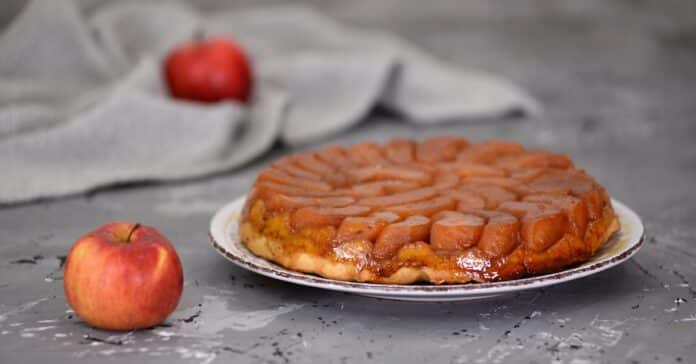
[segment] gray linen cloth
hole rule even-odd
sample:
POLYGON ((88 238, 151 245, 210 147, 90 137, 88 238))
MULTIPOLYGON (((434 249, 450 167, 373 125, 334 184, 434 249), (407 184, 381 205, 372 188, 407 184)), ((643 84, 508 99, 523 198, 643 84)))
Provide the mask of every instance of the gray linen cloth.
POLYGON ((342 26, 306 7, 290 6, 202 14, 182 3, 139 4, 115 2, 97 9, 87 17, 73 1, 38 1, 31 2, 0 39, 0 204, 73 194, 116 183, 190 178, 240 166, 268 150, 278 140, 291 145, 303 144, 345 129, 362 120, 376 105, 391 109, 415 124, 500 116, 511 111, 535 112, 537 104, 514 84, 481 72, 455 69, 387 34, 342 26), (191 38, 196 29, 202 29, 209 35, 231 35, 245 47, 252 58, 256 85, 253 100, 247 105, 231 102, 204 104, 169 99, 161 75, 161 60, 174 45, 191 38))

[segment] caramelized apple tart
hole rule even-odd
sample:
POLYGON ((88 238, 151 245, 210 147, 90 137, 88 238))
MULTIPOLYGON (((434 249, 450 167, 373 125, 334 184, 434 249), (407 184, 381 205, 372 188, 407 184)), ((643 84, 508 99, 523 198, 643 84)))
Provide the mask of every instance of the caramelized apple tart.
POLYGON ((619 227, 610 199, 604 188, 582 169, 576 169, 568 155, 543 150, 528 150, 518 143, 507 141, 487 141, 471 143, 463 137, 441 136, 419 142, 411 140, 393 140, 385 144, 363 143, 347 147, 333 146, 310 152, 283 157, 261 172, 248 196, 240 223, 240 236, 246 247, 255 254, 290 269, 338 280, 395 284, 429 282, 434 284, 501 281, 554 272, 587 261, 619 227))

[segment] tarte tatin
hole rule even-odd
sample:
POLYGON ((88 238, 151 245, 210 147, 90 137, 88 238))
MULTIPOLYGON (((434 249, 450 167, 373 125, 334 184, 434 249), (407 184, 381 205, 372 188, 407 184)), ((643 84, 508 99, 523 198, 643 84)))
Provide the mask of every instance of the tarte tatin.
POLYGON ((441 136, 421 141, 393 140, 385 144, 363 143, 347 147, 334 146, 281 158, 260 173, 247 199, 240 224, 240 238, 253 253, 290 269, 338 280, 396 284, 430 282, 434 284, 501 281, 554 272, 587 261, 619 227, 610 199, 604 188, 582 169, 576 169, 568 155, 543 150, 528 150, 518 143, 507 141, 485 141, 473 144, 463 137, 441 136))

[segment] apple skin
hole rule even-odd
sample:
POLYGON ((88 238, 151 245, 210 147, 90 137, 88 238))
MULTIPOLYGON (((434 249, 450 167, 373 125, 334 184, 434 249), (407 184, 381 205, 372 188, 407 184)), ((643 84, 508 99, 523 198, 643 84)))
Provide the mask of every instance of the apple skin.
POLYGON ((105 225, 89 233, 77 240, 70 250, 66 260, 64 272, 64 289, 68 303, 79 317, 94 327, 113 330, 131 330, 151 327, 163 321, 177 307, 183 288, 183 275, 181 263, 175 250, 165 237, 154 228, 149 226, 125 222, 114 222, 105 225))
POLYGON ((246 102, 251 95, 253 83, 250 63, 242 47, 230 38, 226 37, 218 37, 206 39, 200 37, 173 49, 166 57, 164 63, 164 72, 171 95, 175 98, 204 102, 215 102, 228 99, 246 102))

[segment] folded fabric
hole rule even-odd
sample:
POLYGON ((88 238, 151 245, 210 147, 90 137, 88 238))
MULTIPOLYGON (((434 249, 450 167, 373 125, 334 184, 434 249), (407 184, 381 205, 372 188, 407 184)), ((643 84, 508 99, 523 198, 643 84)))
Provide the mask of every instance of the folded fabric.
POLYGON ((31 2, 0 38, 0 171, 0 203, 12 203, 81 192, 115 183, 189 178, 237 167, 266 152, 278 139, 291 145, 308 143, 350 127, 366 117, 378 105, 396 112, 414 124, 496 117, 515 111, 534 112, 537 104, 514 84, 481 72, 450 67, 390 35, 344 27, 308 8, 292 6, 202 14, 181 3, 118 3, 98 8, 87 18, 72 1, 36 1, 31 2), (162 79, 161 61, 171 47, 192 37, 199 28, 209 34, 233 36, 248 50, 254 66, 255 92, 248 106, 230 101, 204 105, 169 98, 162 79))

